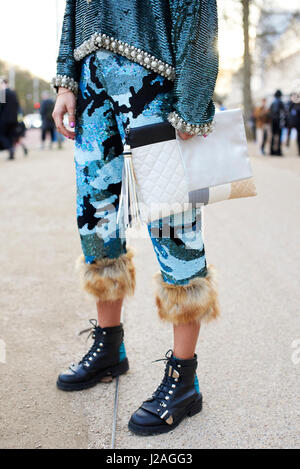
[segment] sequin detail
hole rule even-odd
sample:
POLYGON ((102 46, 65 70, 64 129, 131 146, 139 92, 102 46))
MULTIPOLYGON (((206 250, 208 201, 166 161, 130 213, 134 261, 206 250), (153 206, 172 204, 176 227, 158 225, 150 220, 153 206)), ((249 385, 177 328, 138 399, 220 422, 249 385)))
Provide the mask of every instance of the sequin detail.
POLYGON ((78 83, 81 72, 81 60, 100 47, 117 53, 173 81, 175 101, 173 111, 187 124, 202 126, 213 120, 215 110, 212 98, 216 82, 218 67, 217 35, 218 31, 217 0, 130 0, 94 0, 90 2, 83 0, 66 0, 66 6, 59 53, 57 60, 57 76, 66 76, 78 83))
MULTIPOLYGON (((84 255, 87 263, 105 257, 115 258, 126 252, 126 234, 123 226, 116 223, 121 187, 123 163, 123 148, 125 141, 127 126, 134 127, 165 121, 174 105, 174 83, 166 78, 131 61, 124 57, 106 50, 100 50, 91 54, 83 60, 77 103, 76 136, 76 149, 75 156, 77 183, 77 220, 84 255)), ((201 210, 194 208, 188 213, 172 215, 148 225, 148 229, 159 264, 164 282, 182 285, 188 283, 191 278, 205 276, 207 272, 205 254, 201 231, 201 210)))
POLYGON ((54 89, 58 90, 59 86, 60 87, 66 88, 77 94, 78 90, 78 83, 72 78, 65 75, 64 76, 60 75, 57 75, 57 76, 53 78, 51 83, 54 89))
POLYGON ((95 33, 79 47, 75 49, 74 54, 75 61, 79 61, 92 52, 102 48, 115 52, 145 67, 154 71, 170 80, 175 80, 175 69, 170 65, 158 59, 154 56, 132 45, 108 36, 105 34, 99 34, 95 33))
POLYGON ((168 117, 168 121, 178 130, 185 133, 189 133, 191 135, 206 136, 213 131, 214 127, 214 123, 213 122, 207 123, 200 125, 191 124, 187 122, 186 122, 175 112, 171 112, 168 117))

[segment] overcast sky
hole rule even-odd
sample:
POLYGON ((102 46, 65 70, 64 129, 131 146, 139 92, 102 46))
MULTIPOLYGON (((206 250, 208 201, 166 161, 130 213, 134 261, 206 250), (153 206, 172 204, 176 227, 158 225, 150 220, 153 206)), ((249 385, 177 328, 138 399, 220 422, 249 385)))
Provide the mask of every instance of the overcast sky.
MULTIPOLYGON (((35 74, 48 80, 55 74, 57 50, 57 10, 60 21, 63 14, 65 2, 64 0, 1 0, 0 9, 1 20, 0 31, 0 58, 29 70, 35 74)), ((222 41, 224 48, 220 47, 221 59, 225 60, 225 55, 230 57, 230 53, 234 58, 239 55, 242 49, 242 45, 241 41, 237 40, 232 30, 232 37, 228 34, 226 39, 222 41)), ((274 0, 274 4, 282 5, 285 9, 299 7, 299 0, 274 0)), ((228 4, 228 0, 219 0, 219 7, 226 3, 228 4)))
POLYGON ((55 74, 57 47, 56 33, 57 27, 56 13, 57 5, 60 19, 63 14, 65 2, 64 0, 0 0, 1 4, 0 15, 1 15, 0 34, 0 58, 29 70, 35 74, 48 80, 55 74))

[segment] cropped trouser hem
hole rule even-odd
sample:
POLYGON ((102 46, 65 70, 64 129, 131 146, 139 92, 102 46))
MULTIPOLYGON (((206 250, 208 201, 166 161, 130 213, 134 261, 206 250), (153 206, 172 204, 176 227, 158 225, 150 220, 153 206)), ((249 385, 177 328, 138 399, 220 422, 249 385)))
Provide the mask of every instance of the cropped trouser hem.
POLYGON ((132 249, 128 249, 126 253, 116 258, 105 258, 96 260, 94 263, 90 264, 86 263, 83 255, 78 258, 77 265, 77 269, 80 273, 81 283, 83 289, 96 300, 103 302, 113 302, 124 298, 124 297, 133 295, 135 290, 135 269, 132 258, 133 258, 133 253, 132 249))
POLYGON ((198 277, 191 279, 186 285, 175 285, 164 282, 160 271, 155 275, 155 279, 157 288, 156 295, 156 303, 158 310, 159 317, 164 321, 170 322, 176 325, 202 321, 209 322, 219 316, 220 312, 216 282, 215 281, 215 270, 212 266, 208 266, 206 277, 198 277))

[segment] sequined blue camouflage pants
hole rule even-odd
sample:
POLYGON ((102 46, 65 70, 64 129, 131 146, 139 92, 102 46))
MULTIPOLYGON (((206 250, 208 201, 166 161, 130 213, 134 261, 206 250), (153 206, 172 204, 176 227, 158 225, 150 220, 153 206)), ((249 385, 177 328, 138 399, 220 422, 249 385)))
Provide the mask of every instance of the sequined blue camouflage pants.
MULTIPOLYGON (((82 65, 77 104, 76 144, 75 157, 77 188, 77 218, 83 253, 88 264, 105 257, 116 258, 126 252, 126 242, 125 231, 121 224, 117 224, 117 215, 121 185, 123 162, 123 146, 125 142, 127 126, 134 127, 166 121, 168 113, 172 110, 173 100, 173 82, 121 56, 105 50, 100 50, 86 57, 82 65)), ((187 283, 192 278, 205 276, 207 272, 205 254, 199 220, 201 208, 192 207, 183 219, 180 214, 158 220, 148 225, 148 229, 162 274, 163 280, 168 283, 182 285, 187 283), (168 231, 168 236, 163 235, 168 231)))

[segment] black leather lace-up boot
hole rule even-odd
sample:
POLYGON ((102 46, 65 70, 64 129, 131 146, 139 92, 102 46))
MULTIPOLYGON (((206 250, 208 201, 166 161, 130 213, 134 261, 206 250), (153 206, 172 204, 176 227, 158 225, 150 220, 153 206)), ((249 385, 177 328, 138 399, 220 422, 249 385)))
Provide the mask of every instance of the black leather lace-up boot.
POLYGON ((92 387, 102 381, 107 381, 128 371, 129 367, 128 361, 123 340, 124 333, 122 324, 116 327, 102 328, 97 325, 97 321, 91 320, 92 327, 91 332, 94 342, 91 348, 78 364, 72 364, 66 372, 59 375, 57 382, 57 387, 62 390, 67 391, 76 391, 86 389, 92 387))
POLYGON ((202 395, 199 390, 198 380, 196 375, 197 361, 197 354, 190 360, 181 360, 174 357, 171 349, 166 355, 167 363, 163 380, 150 399, 146 400, 134 414, 132 415, 128 425, 130 430, 139 435, 153 435, 168 432, 172 430, 187 416, 192 416, 198 413, 202 410, 202 395))

